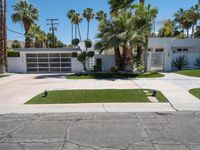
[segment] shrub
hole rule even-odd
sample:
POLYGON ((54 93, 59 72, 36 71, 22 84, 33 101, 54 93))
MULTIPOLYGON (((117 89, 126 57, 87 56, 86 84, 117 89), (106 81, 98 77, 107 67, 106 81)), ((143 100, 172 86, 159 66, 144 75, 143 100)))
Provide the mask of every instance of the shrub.
POLYGON ((77 57, 78 61, 83 62, 85 61, 86 57, 86 52, 84 52, 80 53, 77 57))
POLYGON ((98 72, 102 71, 102 60, 100 59, 96 59, 96 65, 94 67, 94 72, 98 72))
POLYGON ((198 67, 200 67, 200 57, 197 57, 195 61, 194 60, 194 65, 198 67))
POLYGON ((94 57, 95 53, 94 55, 94 51, 91 51, 87 52, 86 56, 87 54, 87 57, 94 57))
POLYGON ((80 40, 76 38, 72 40, 72 45, 74 46, 78 46, 78 45, 80 42, 80 40))
POLYGON ((112 68, 111 66, 111 72, 118 72, 118 67, 117 66, 113 66, 112 68))
POLYGON ((75 58, 79 55, 78 54, 77 52, 72 52, 72 55, 70 55, 74 58, 75 58))
POLYGON ((145 67, 142 65, 138 65, 137 67, 137 71, 141 71, 140 72, 144 71, 145 67))
POLYGON ((92 46, 92 41, 88 39, 88 40, 83 41, 85 42, 85 47, 87 48, 91 48, 92 46))
POLYGON ((174 67, 178 69, 178 70, 182 70, 182 69, 187 67, 188 66, 188 62, 185 56, 185 55, 177 57, 174 61, 173 59, 172 66, 174 67))
POLYGON ((19 52, 13 51, 8 51, 7 53, 8 57, 20 57, 20 56, 19 52))

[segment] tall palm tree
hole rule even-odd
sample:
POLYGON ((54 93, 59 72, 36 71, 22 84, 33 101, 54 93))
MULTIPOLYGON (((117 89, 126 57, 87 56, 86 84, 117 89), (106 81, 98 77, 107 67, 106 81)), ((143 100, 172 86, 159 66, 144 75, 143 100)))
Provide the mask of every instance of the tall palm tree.
POLYGON ((12 16, 12 19, 14 23, 21 22, 22 22, 24 26, 26 39, 25 40, 25 46, 26 48, 30 48, 31 44, 31 43, 30 39, 26 36, 31 26, 34 22, 35 21, 37 21, 39 17, 39 12, 37 8, 34 8, 36 7, 32 4, 30 4, 25 0, 20 0, 19 2, 14 5, 13 4, 13 8, 15 12, 12 16))
POLYGON ((90 22, 95 16, 94 12, 93 14, 93 9, 89 8, 86 8, 83 13, 83 17, 87 20, 87 39, 89 39, 89 34, 90 26, 90 22))
POLYGON ((194 37, 194 33, 195 27, 197 24, 197 22, 200 18, 200 16, 199 5, 194 5, 196 6, 192 6, 189 10, 188 13, 188 17, 187 15, 188 19, 190 19, 192 23, 192 37, 194 37))
POLYGON ((71 34, 72 38, 71 36, 72 39, 71 40, 75 39, 74 38, 74 26, 73 19, 72 21, 74 14, 75 16, 76 11, 72 9, 68 12, 67 16, 71 23, 71 28, 72 36, 71 34))
MULTIPOLYGON (((72 22, 75 24, 76 30, 78 30, 79 38, 82 43, 81 31, 80 33, 80 26, 79 25, 82 21, 82 15, 78 13, 75 13, 72 17, 72 22)), ((77 32, 77 31, 76 31, 76 32, 77 32)))
POLYGON ((7 26, 6 21, 7 17, 6 19, 7 15, 7 2, 8 1, 4 0, 4 17, 3 21, 4 19, 3 24, 4 26, 3 29, 4 36, 3 34, 4 38, 4 60, 5 66, 6 72, 8 68, 7 59, 7 26))
POLYGON ((3 2, 4 1, 0 0, 0 73, 4 73, 5 71, 4 55, 4 43, 3 28, 3 21, 4 23, 3 16, 3 8, 4 10, 3 6, 3 2))
POLYGON ((95 19, 99 21, 106 20, 107 16, 107 12, 106 14, 105 12, 101 10, 102 11, 98 11, 96 14, 96 18, 95 19))
POLYGON ((110 12, 112 16, 117 16, 119 10, 124 9, 131 8, 131 4, 135 1, 133 0, 109 0, 109 2, 108 2, 110 6, 110 10, 112 10, 110 12))

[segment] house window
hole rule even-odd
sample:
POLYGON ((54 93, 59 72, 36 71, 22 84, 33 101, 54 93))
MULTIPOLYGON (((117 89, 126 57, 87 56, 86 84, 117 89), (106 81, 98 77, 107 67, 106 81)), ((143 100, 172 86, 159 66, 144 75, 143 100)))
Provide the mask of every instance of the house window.
POLYGON ((182 49, 177 49, 177 52, 182 52, 182 49))
POLYGON ((184 47, 183 52, 187 52, 188 50, 189 49, 185 48, 184 47))
POLYGON ((163 52, 165 50, 163 49, 155 49, 155 52, 163 52))

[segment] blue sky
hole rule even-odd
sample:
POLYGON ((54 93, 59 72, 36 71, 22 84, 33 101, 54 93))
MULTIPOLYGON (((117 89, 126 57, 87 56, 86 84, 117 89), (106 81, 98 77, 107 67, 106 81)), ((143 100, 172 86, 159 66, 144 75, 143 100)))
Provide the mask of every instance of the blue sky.
MULTIPOLYGON (((37 23, 44 31, 48 32, 49 28, 46 24, 47 24, 46 19, 49 18, 58 18, 59 20, 58 30, 56 34, 60 40, 67 44, 69 44, 71 40, 71 26, 70 22, 66 17, 67 12, 71 9, 75 9, 77 12, 82 13, 85 8, 93 8, 95 12, 101 10, 105 11, 105 12, 109 13, 109 6, 107 3, 108 0, 29 0, 29 2, 34 4, 40 11, 40 17, 38 22, 37 23)), ((198 0, 146 0, 146 3, 150 3, 153 7, 154 6, 158 7, 159 11, 158 17, 157 17, 156 21, 161 21, 168 18, 172 18, 174 13, 180 8, 188 9, 189 8, 193 5, 197 3, 198 0)), ((11 18, 12 12, 13 14, 12 5, 14 4, 19 0, 7 0, 8 2, 8 28, 18 32, 23 33, 24 32, 23 28, 21 24, 13 24, 11 18)), ((90 38, 95 41, 95 36, 97 32, 98 22, 94 21, 91 22, 90 38)), ((8 33, 8 38, 11 40, 17 39, 19 40, 23 40, 23 36, 9 32, 8 33)), ((86 21, 84 20, 80 26, 83 39, 86 38, 86 21)), ((159 27, 159 23, 158 22, 157 27, 158 28, 159 27)), ((139 0, 135 0, 136 2, 139 0)))

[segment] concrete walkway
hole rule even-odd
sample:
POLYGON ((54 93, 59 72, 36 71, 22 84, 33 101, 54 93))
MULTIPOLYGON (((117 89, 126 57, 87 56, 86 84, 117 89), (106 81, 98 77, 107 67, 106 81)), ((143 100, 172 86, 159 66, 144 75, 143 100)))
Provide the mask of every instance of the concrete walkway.
POLYGON ((191 110, 200 110, 200 100, 192 95, 190 94, 188 90, 192 88, 196 88, 200 87, 200 79, 198 78, 189 77, 172 73, 166 74, 168 73, 166 73, 164 78, 156 79, 141 79, 133 80, 133 82, 137 84, 140 88, 154 89, 161 91, 168 99, 175 109, 180 111, 191 110))

